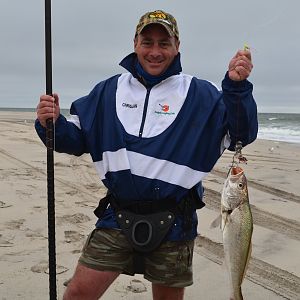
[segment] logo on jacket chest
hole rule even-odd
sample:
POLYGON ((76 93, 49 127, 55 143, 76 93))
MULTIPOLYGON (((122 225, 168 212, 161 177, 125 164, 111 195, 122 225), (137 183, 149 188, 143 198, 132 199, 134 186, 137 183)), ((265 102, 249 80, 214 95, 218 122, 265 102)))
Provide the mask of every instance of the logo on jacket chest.
POLYGON ((164 115, 174 115, 175 113, 176 112, 172 112, 170 109, 170 106, 167 104, 159 104, 159 108, 158 106, 156 110, 155 109, 155 114, 164 115))
POLYGON ((139 106, 135 103, 133 104, 131 103, 127 103, 123 102, 122 105, 122 107, 133 109, 138 107, 139 106))

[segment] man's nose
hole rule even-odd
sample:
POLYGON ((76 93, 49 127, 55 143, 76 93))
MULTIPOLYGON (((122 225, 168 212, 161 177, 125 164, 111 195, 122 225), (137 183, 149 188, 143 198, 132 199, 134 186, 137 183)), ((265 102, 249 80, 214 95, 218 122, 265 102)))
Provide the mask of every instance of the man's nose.
POLYGON ((151 49, 150 56, 151 54, 154 58, 155 57, 161 56, 161 50, 158 44, 154 44, 151 49))

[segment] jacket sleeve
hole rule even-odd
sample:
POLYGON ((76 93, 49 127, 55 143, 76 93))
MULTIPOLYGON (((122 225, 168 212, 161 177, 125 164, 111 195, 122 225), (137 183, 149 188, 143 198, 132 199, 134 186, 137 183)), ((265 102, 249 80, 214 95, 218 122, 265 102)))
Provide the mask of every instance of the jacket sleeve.
POLYGON ((234 81, 230 79, 227 72, 223 81, 222 80, 223 100, 226 107, 226 117, 227 127, 231 142, 228 148, 229 150, 234 151, 235 147, 237 141, 241 141, 243 146, 249 144, 255 140, 257 136, 258 127, 257 114, 257 109, 255 101, 252 94, 253 89, 253 85, 247 80, 239 81, 234 81))
MULTIPOLYGON (((65 117, 61 114, 55 123, 55 127, 54 134, 55 132, 54 149, 57 153, 58 152, 70 154, 78 156, 88 152, 86 148, 84 136, 80 128, 73 123, 68 121, 65 117)), ((38 135, 44 144, 46 145, 46 130, 37 119, 35 122, 35 128, 38 135)))

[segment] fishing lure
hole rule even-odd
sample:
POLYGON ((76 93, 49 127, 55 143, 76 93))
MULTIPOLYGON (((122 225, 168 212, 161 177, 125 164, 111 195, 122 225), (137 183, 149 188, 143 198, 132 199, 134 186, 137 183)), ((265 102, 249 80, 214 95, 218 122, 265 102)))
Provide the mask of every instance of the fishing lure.
POLYGON ((244 51, 250 51, 250 46, 246 43, 244 43, 244 51))

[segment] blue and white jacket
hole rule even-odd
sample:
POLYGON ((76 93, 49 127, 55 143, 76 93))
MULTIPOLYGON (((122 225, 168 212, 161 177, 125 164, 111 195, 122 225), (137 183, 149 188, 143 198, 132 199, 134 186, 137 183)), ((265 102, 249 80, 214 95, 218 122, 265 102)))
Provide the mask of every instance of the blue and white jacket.
MULTIPOLYGON (((225 149, 234 150, 235 142, 241 140, 244 146, 255 140, 257 133, 257 114, 256 105, 252 95, 252 84, 246 80, 239 82, 232 81, 226 73, 220 92, 212 83, 181 73, 180 56, 178 55, 169 69, 168 74, 160 83, 148 87, 141 83, 135 71, 136 55, 131 53, 121 63, 129 72, 114 76, 96 85, 90 94, 73 102, 70 111, 71 116, 68 120, 61 114, 55 124, 55 151, 67 153, 78 156, 89 152, 102 182, 117 199, 125 202, 144 200, 160 201, 166 198, 175 197, 179 200, 186 195, 191 188, 200 184, 202 180, 211 170, 225 149)), ((113 210, 109 207, 102 219, 98 221, 96 226, 118 228, 113 210)), ((179 240, 184 238, 181 226, 182 220, 178 218, 166 239, 170 240, 179 240)), ((45 142, 45 130, 37 120, 36 129, 41 139, 45 142)), ((197 218, 195 212, 193 229, 187 239, 193 239, 197 234, 197 218)))

